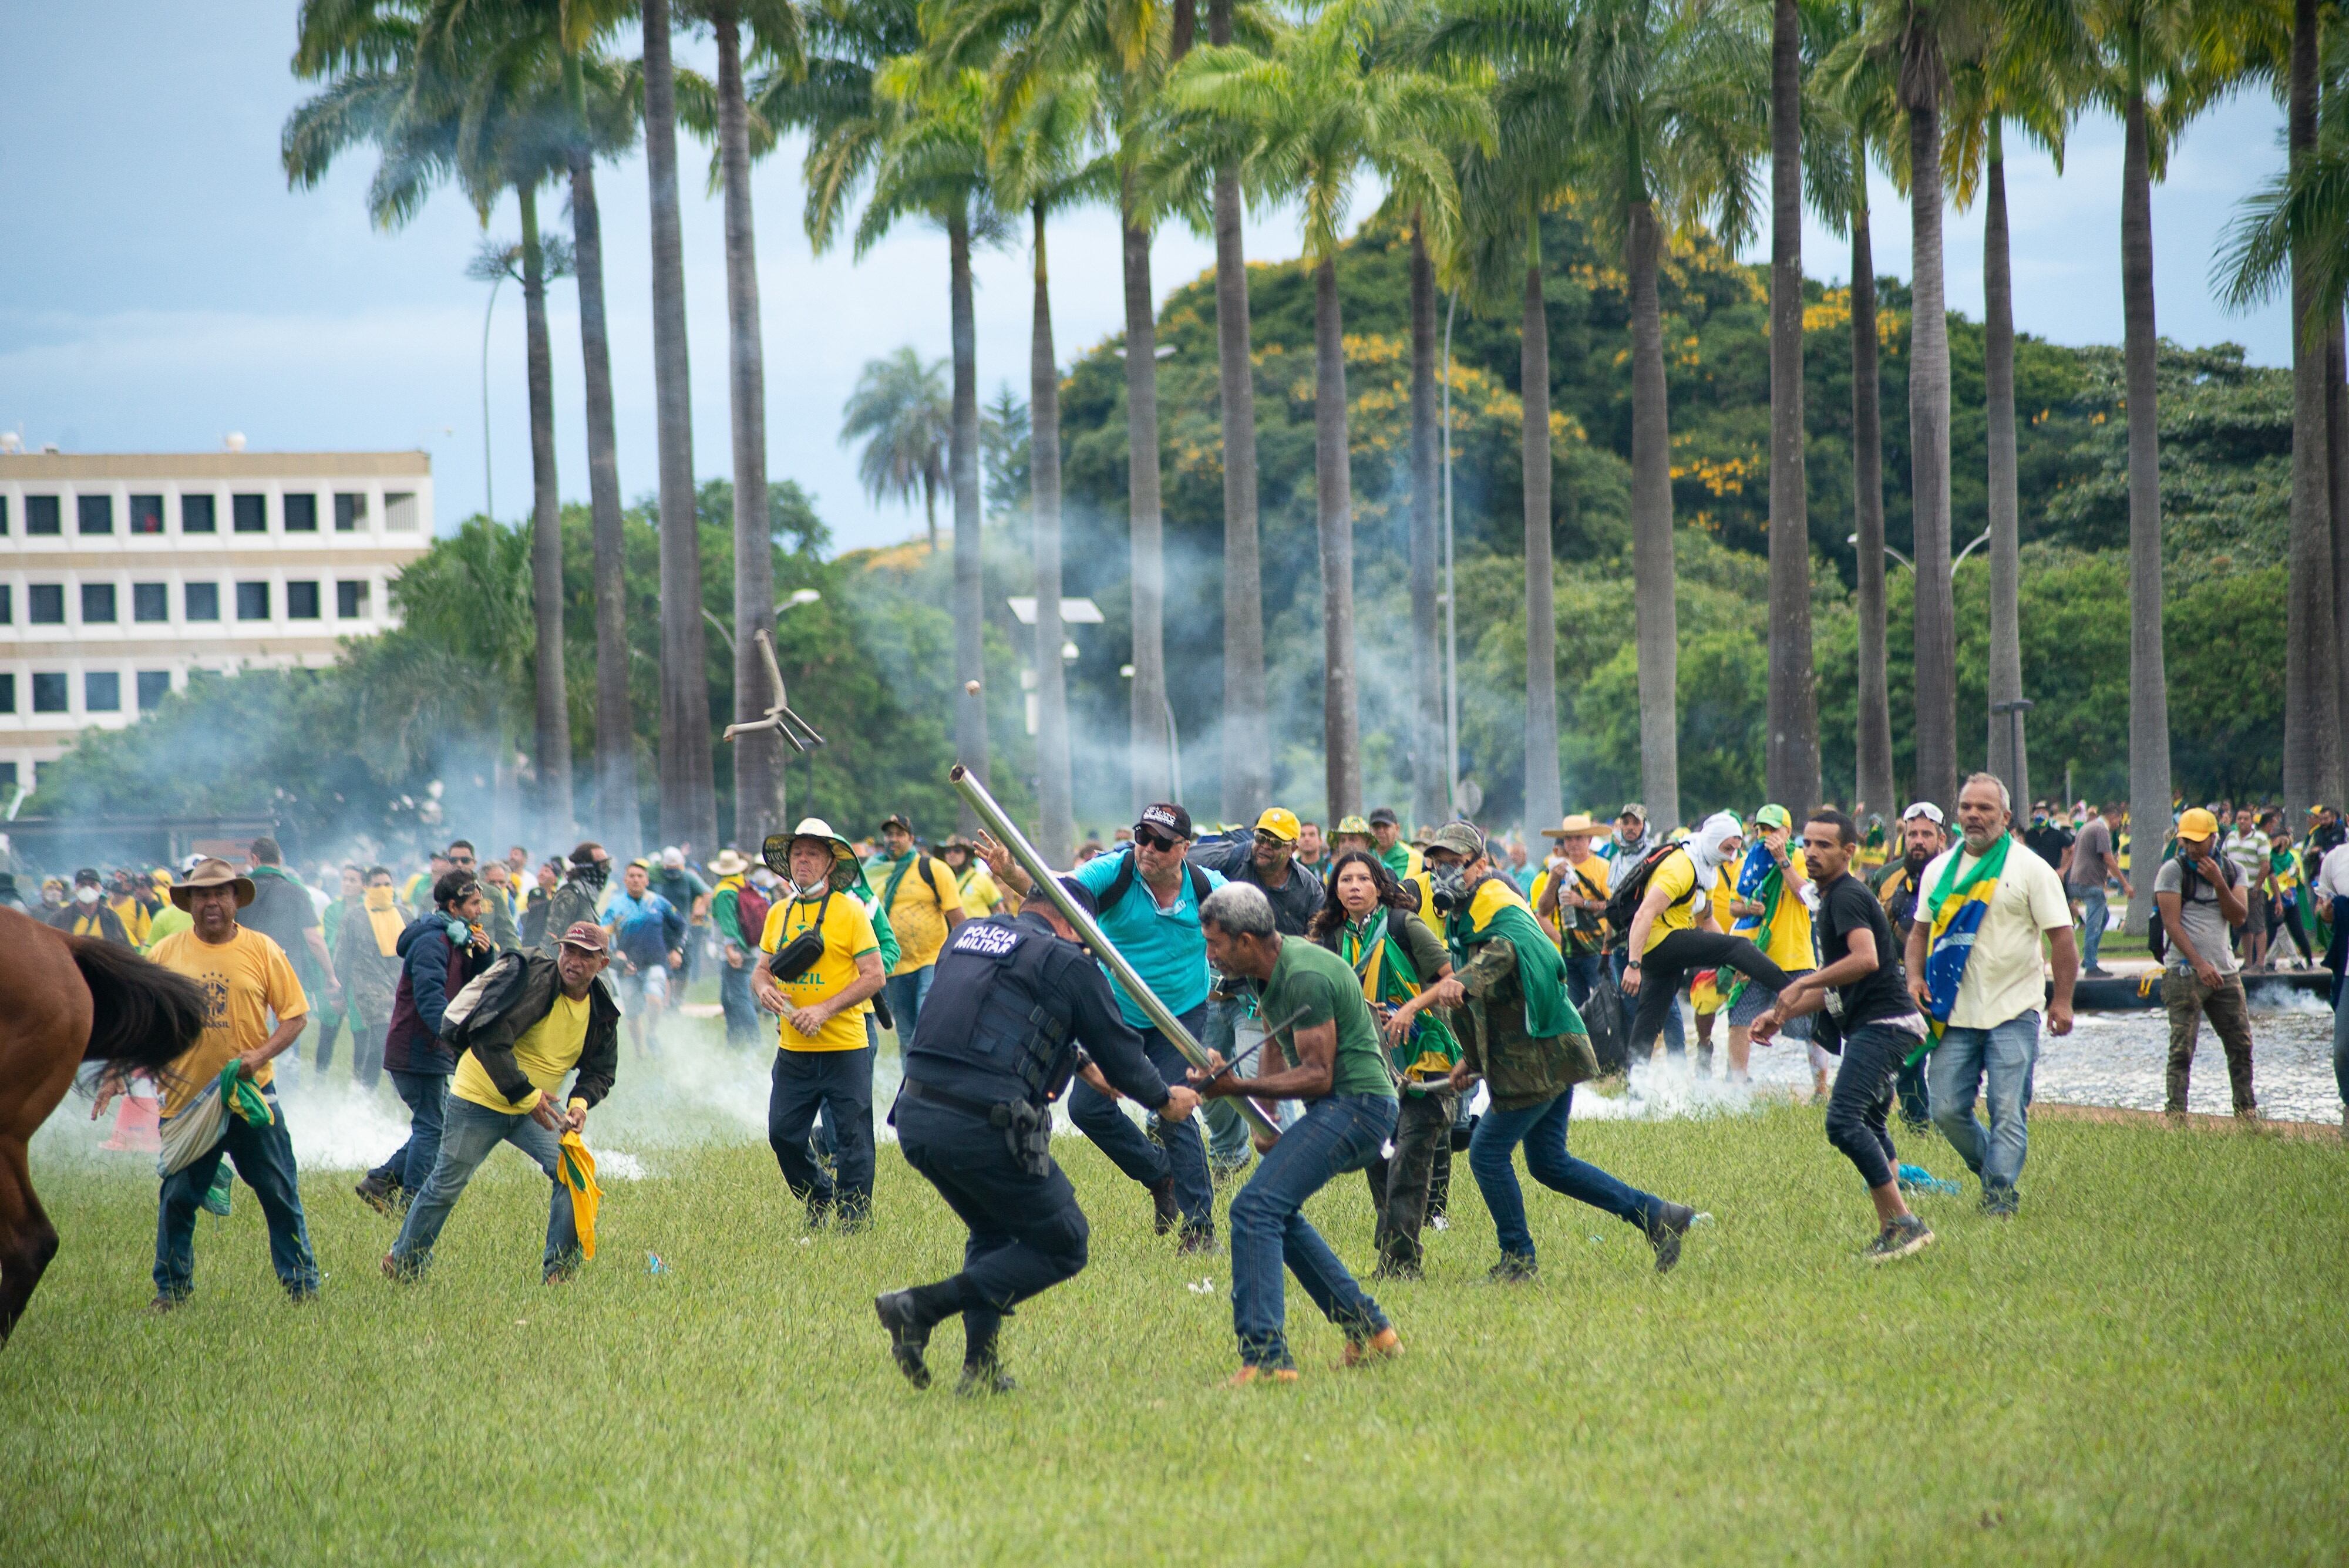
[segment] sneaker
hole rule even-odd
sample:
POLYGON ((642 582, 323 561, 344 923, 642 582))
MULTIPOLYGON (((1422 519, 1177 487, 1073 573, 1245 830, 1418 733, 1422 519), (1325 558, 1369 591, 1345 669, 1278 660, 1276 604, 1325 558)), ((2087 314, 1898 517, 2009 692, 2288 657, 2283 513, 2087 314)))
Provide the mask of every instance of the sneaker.
POLYGON ((1488 1272, 1488 1282, 1505 1284, 1530 1282, 1537 1277, 1538 1266, 1534 1254, 1516 1254, 1505 1252, 1499 1261, 1488 1272))
POLYGON ((188 1297, 184 1294, 159 1293, 150 1301, 149 1310, 151 1314, 161 1315, 178 1310, 186 1303, 188 1297))
POLYGON ((388 1180, 370 1175, 354 1188, 355 1195, 364 1203, 380 1214, 389 1216, 395 1213, 399 1188, 388 1180))
POLYGON ((1913 1254, 1934 1242, 1934 1233, 1921 1220, 1912 1214, 1894 1220, 1885 1226, 1878 1238, 1864 1251, 1863 1255, 1868 1262, 1878 1264, 1913 1254))
POLYGON ((979 1397, 1014 1393, 1018 1386, 1015 1379, 1002 1370, 999 1363, 990 1361, 980 1363, 966 1363, 956 1388, 957 1395, 966 1397, 979 1397))
POLYGON ((926 1389, 931 1380, 924 1358, 931 1327, 915 1303, 911 1290, 898 1290, 874 1297, 875 1314, 890 1335, 892 1358, 911 1385, 917 1389, 926 1389))
POLYGON ((1174 1179, 1170 1176, 1148 1186, 1147 1189, 1153 1203, 1154 1233, 1163 1236, 1173 1232, 1181 1220, 1180 1210, 1175 1198, 1174 1179))
POLYGON ((2110 978, 2114 972, 2105 969, 2100 965, 2092 964, 2083 969, 2080 972, 2084 978, 2098 979, 2110 978))
POLYGON ((1236 1389, 1259 1385, 1286 1385, 1299 1382, 1299 1374, 1294 1366, 1271 1367, 1245 1365, 1227 1380, 1226 1386, 1236 1389))
POLYGON ((1396 1330, 1390 1326, 1380 1332, 1367 1342, 1350 1338, 1347 1340, 1341 1364, 1348 1368, 1360 1366, 1371 1362, 1398 1358, 1402 1353, 1403 1348, 1396 1330))
POLYGON ((1212 1226, 1185 1226, 1178 1247, 1178 1254, 1188 1255, 1213 1253, 1216 1251, 1216 1236, 1212 1226))
POLYGON ((2012 1185, 2000 1184, 1994 1185, 1985 1184, 1981 1201, 1981 1213, 1987 1218, 1998 1219, 2013 1218, 2018 1211, 2019 1200, 2015 1189, 2012 1185))
POLYGON ((1696 1211, 1687 1206, 1666 1202, 1647 1232, 1656 1257, 1656 1272, 1668 1273, 1680 1261, 1683 1235, 1697 1218, 1696 1211))

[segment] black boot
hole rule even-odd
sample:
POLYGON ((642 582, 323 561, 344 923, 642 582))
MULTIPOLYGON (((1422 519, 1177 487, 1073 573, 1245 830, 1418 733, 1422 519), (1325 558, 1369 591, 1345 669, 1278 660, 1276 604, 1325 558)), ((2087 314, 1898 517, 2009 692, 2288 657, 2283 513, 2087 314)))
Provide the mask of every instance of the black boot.
POLYGON ((923 1357, 935 1320, 916 1303, 915 1290, 901 1290, 878 1295, 874 1300, 876 1314, 890 1335, 892 1357, 910 1384, 916 1389, 926 1389, 931 1378, 923 1357))
POLYGON ((1154 1233, 1162 1236, 1172 1232, 1181 1219, 1180 1210, 1174 1193, 1174 1179, 1171 1175, 1149 1186, 1148 1190, 1154 1205, 1154 1233))
POLYGON ((1659 1273, 1669 1272, 1680 1259, 1682 1238, 1695 1218, 1695 1210, 1686 1206, 1666 1201, 1646 1232, 1656 1253, 1656 1269, 1659 1273))

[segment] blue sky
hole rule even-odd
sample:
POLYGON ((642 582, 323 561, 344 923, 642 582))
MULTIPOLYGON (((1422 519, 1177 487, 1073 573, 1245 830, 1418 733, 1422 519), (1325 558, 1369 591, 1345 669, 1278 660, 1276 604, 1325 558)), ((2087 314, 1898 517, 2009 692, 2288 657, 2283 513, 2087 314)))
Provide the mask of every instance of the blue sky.
MULTIPOLYGON (((285 116, 310 89, 289 73, 296 7, 288 0, 214 0, 201 6, 132 0, 120 5, 17 7, 0 65, 0 427, 72 451, 205 451, 236 430, 257 450, 424 448, 432 453, 442 529, 482 504, 482 313, 488 289, 463 275, 483 230, 461 197, 444 191, 403 231, 373 230, 362 204, 372 161, 362 153, 313 192, 288 192, 276 156, 285 116)), ((908 342, 935 358, 948 348, 944 236, 909 228, 864 257, 812 255, 801 227, 796 150, 785 150, 754 172, 767 370, 770 474, 806 484, 843 547, 886 542, 919 531, 919 514, 866 502, 837 435, 841 404, 864 361, 908 342)), ((2118 124, 2093 118, 2075 130, 2062 177, 2035 151, 2009 163, 2018 326, 2071 345, 2120 340, 2118 124)), ((2158 324, 2184 343, 2242 342, 2260 363, 2285 363, 2289 334, 2281 305, 2241 317, 2221 312, 2207 286, 2209 258, 2237 200, 2281 167, 2277 106, 2259 93, 2226 104, 2190 129, 2154 198, 2158 324)), ((600 170, 623 491, 632 499, 656 483, 646 182, 640 156, 600 170)), ((704 189, 705 151, 687 139, 684 220, 698 474, 730 471, 720 209, 704 189)), ((1053 233, 1056 324, 1063 363, 1121 327, 1116 227, 1106 212, 1062 219, 1053 233)), ((530 482, 520 298, 502 290, 488 346, 491 457, 500 515, 520 515, 530 482)), ((1030 307, 1024 246, 978 262, 978 353, 982 396, 1008 380, 1024 395, 1030 307)), ((574 298, 567 282, 550 290, 561 492, 585 499, 585 464, 574 298)), ((1949 216, 1949 303, 1971 317, 1981 314, 1980 209, 1949 216)), ((1211 265, 1211 247, 1179 232, 1161 238, 1154 260, 1160 296, 1211 265)), ((1875 239, 1878 271, 1907 275, 1906 211, 1879 180, 1875 239)), ((1247 249, 1257 260, 1296 255, 1295 215, 1275 211, 1251 220, 1247 249)), ((1806 271, 1838 280, 1847 269, 1846 244, 1814 226, 1806 233, 1806 271)), ((680 58, 709 69, 709 45, 680 38, 680 58)), ((518 232, 511 202, 491 217, 492 234, 518 232)))

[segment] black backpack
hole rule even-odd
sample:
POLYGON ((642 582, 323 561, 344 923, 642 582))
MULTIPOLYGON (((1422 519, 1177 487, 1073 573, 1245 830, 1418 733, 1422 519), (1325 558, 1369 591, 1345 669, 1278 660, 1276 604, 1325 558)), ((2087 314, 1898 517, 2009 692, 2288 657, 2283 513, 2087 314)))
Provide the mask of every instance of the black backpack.
POLYGON ((1619 937, 1627 940, 1632 920, 1644 898, 1645 893, 1656 868, 1664 858, 1682 846, 1667 843, 1647 853, 1628 875, 1616 879, 1611 885, 1604 917, 1619 937))
MULTIPOLYGON (((1134 853, 1129 848, 1120 855, 1121 863, 1113 877, 1096 900, 1097 909, 1103 914, 1122 900, 1131 889, 1138 877, 1134 853)), ((1185 869, 1189 878, 1195 902, 1203 904, 1212 890, 1205 871, 1185 858, 1185 869)))

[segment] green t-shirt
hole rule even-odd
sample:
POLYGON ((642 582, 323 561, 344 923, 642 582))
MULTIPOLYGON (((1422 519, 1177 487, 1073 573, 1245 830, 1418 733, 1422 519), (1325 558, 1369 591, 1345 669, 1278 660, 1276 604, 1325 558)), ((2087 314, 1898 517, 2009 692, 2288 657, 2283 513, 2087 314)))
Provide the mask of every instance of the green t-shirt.
POLYGON ((1292 1067, 1298 1061, 1292 1040, 1296 1032, 1335 1020, 1337 1033, 1332 1094, 1394 1096, 1373 1016, 1362 993, 1361 981, 1345 961, 1327 949, 1293 936, 1282 941, 1280 957, 1264 984, 1259 1007, 1260 1018, 1276 1032, 1279 1046, 1292 1067))

